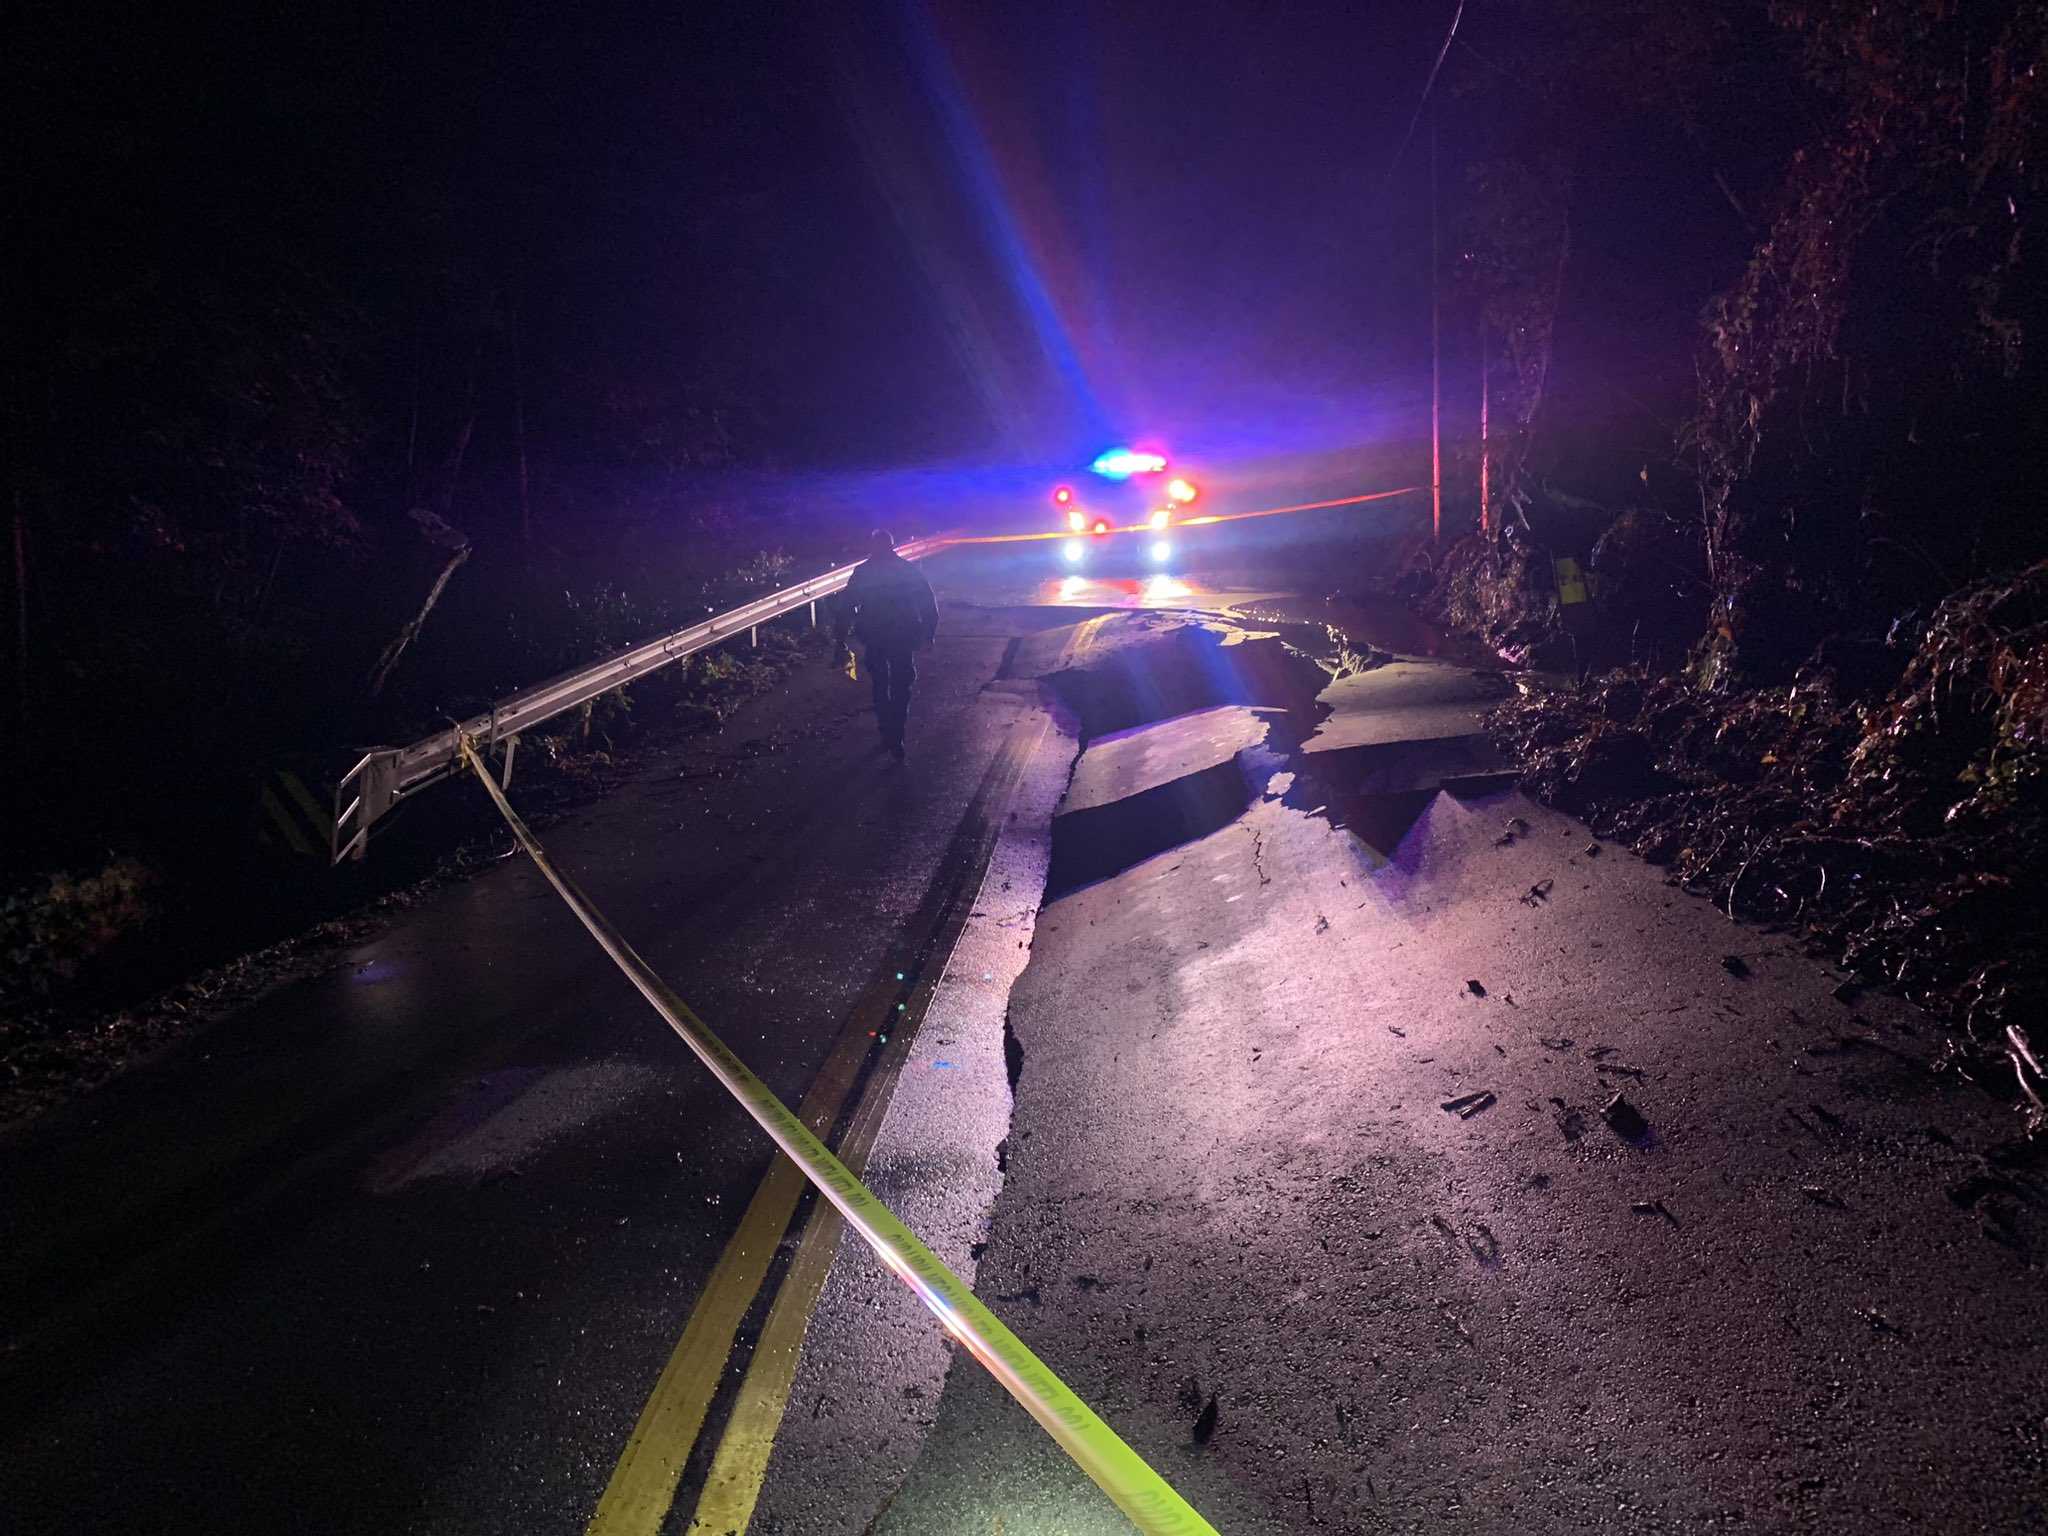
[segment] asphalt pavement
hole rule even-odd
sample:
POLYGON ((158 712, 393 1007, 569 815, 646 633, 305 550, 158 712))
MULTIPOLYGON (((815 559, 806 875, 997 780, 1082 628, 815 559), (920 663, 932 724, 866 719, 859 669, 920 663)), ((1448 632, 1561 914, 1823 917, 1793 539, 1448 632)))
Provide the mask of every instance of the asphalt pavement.
MULTIPOLYGON (((1061 573, 1034 554, 980 551, 933 565, 948 619, 915 705, 907 769, 878 752, 861 691, 820 665, 544 834, 550 848, 666 978, 1075 1389, 1222 1530, 2039 1529, 2048 1420, 2037 1190, 1995 1161, 2010 1111, 1931 1066, 1939 1044, 1925 1021, 1880 996, 1843 1001, 1826 970, 1513 793, 1477 722, 1509 682, 1403 619, 1241 570, 1061 573), (1333 616, 1353 633, 1340 655, 1316 639, 1333 616)), ((331 973, 274 993, 0 1146, 0 1519, 19 1530, 1106 1532, 1129 1526, 859 1242, 841 1236, 519 858, 408 912, 331 973)))
MULTIPOLYGON (((2038 1530, 2047 1514, 2039 1187, 1997 1164, 2017 1128, 2013 1109, 1946 1072, 1929 1021, 1884 996, 1854 996, 1784 937, 1738 926, 1652 868, 1523 798, 1485 760, 1478 716, 1507 682, 1457 666, 1383 658, 1324 691, 1313 731, 1287 753, 1238 749, 1242 810, 1196 838, 1150 847, 1174 786, 1213 807, 1214 720, 1184 716, 1089 743, 1058 820, 1102 817, 1089 759, 1110 752, 1141 857, 1046 904, 1008 1016, 1022 1055, 1007 1170, 979 1265, 980 1293, 1222 1531, 2038 1530), (1133 759, 1180 778, 1131 781, 1133 759)), ((880 1533, 1119 1531, 1128 1523, 981 1374, 955 1368, 916 1467, 872 1527, 880 1533)), ((1158 668, 1185 671, 1187 645, 1149 638, 1158 668)))
MULTIPOLYGON (((656 1380, 770 1164, 770 1146, 663 1029, 523 859, 440 891, 325 975, 278 991, 5 1143, 0 1268, 0 1508, 10 1529, 580 1530, 590 1518, 656 1380)), ((1032 633, 1076 615, 959 610, 924 663, 907 769, 881 753, 862 687, 820 664, 547 833, 550 848, 649 959, 790 1104, 803 1099, 849 1034, 863 1075, 882 1051, 859 1023, 916 993, 943 898, 962 877, 962 831, 1035 691, 1002 686, 1005 661, 1032 633)))

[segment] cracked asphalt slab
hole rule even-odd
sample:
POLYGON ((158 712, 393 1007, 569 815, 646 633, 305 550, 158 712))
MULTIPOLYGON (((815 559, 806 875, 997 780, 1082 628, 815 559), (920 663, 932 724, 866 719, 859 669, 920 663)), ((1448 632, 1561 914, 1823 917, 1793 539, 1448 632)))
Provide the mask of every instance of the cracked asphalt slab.
MULTIPOLYGON (((908 773, 878 758, 858 692, 821 667, 753 705, 711 746, 734 771, 703 775, 701 742, 544 838, 656 966, 787 1101, 795 1102, 916 911, 1003 743, 1033 733, 1016 789, 876 1134, 869 1179, 1051 1366, 1222 1530, 1855 1528, 2038 1529, 2048 1424, 2038 1184, 1995 1160, 2010 1112, 1929 1066, 1938 1044, 1925 1020, 1879 996, 1842 1003, 1824 970, 1494 782, 1469 741, 1498 684, 1405 652, 1338 680, 1266 631, 1305 607, 1198 581, 1181 594, 1095 582, 1071 594, 988 556, 933 567, 949 619, 920 691, 908 773), (1080 834, 1098 861, 1039 904, 1061 841, 1080 834)), ((19 1528, 581 1529, 770 1152, 661 1028, 521 860, 440 893, 330 974, 284 990, 6 1143, 0 1203, 0 1507, 19 1528)), ((856 1241, 824 1282, 750 1531, 1124 1531, 1126 1522, 856 1241)), ((684 1529, 720 1406, 664 1528, 684 1529)))
MULTIPOLYGON (((1346 791, 1306 779, 1308 755, 1229 825, 1047 904, 1009 1011, 1023 1056, 1005 1178, 980 1262, 978 1293, 1221 1530, 1475 1528, 1517 1532, 1705 1528, 2038 1530, 2044 1516, 2048 1303, 2032 1261, 2044 1234, 2037 1204, 1987 1214, 1972 1194, 2014 1123, 2010 1110, 1929 1069, 1938 1045, 1928 1021, 1891 999, 1837 1000, 1834 978, 1780 938, 1736 926, 1635 859, 1590 845, 1585 829, 1506 790, 1462 798, 1436 791, 1366 841, 1321 803, 1346 791)), ((965 1364, 952 1373, 925 1451, 875 1530, 1115 1532, 1128 1524, 983 1375, 965 1364)), ((1425 696, 1418 730, 1445 739, 1440 698, 1425 696)))

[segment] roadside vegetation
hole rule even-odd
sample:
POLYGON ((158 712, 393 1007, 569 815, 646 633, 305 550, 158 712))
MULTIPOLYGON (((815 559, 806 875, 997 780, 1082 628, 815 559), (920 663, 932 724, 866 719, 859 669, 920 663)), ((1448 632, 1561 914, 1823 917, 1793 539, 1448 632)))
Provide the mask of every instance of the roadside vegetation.
POLYGON ((2048 120, 2048 9, 2029 0, 1775 1, 1753 4, 1491 6, 1453 50, 1445 131, 1467 173, 1445 276, 1486 384, 1489 433, 1462 462, 1455 495, 1465 514, 1437 558, 1424 606, 1544 673, 1497 721, 1536 790, 1638 848, 1731 915, 1785 925, 1866 982, 1897 987, 1953 1022, 1960 1068, 1992 1078, 2041 1124, 2040 1013, 2048 981, 2048 521, 2042 517, 2043 282, 2037 246, 2048 120))
MULTIPOLYGON (((142 1055, 183 1037, 227 1008, 288 980, 322 969, 437 888, 490 868, 510 851, 510 838, 481 797, 456 787, 439 796, 427 818, 399 813, 382 829, 375 859, 337 869, 285 850, 231 846, 212 870, 118 854, 81 872, 66 869, 20 880, 0 904, 0 1127, 16 1123, 101 1082, 142 1055)), ((800 662, 822 660, 827 642, 792 623, 763 627, 758 647, 705 651, 528 735, 516 762, 522 813, 538 827, 610 790, 647 755, 720 729, 745 702, 778 686, 800 662)))
MULTIPOLYGON (((787 303, 681 270, 629 201, 599 194, 585 164, 559 153, 586 67, 510 30, 481 39, 461 16, 365 27, 357 17, 155 15, 89 1, 40 10, 5 73, 23 124, 8 170, 14 205, 34 214, 8 252, 9 345, 0 356, 6 531, 0 657, 0 1119, 71 1071, 88 1077, 313 948, 440 867, 462 869, 479 828, 461 815, 397 816, 368 867, 328 872, 325 824, 334 780, 366 745, 407 742, 510 691, 837 562, 849 541, 828 516, 728 471, 775 462, 790 437, 748 329, 787 303)), ((601 784, 610 755, 659 730, 712 727, 784 660, 782 639, 743 659, 713 656, 528 739, 520 782, 541 797, 601 784)), ((713 225, 745 213, 741 189, 707 192, 697 214, 713 225)), ((716 80, 673 83, 709 100, 716 80)))

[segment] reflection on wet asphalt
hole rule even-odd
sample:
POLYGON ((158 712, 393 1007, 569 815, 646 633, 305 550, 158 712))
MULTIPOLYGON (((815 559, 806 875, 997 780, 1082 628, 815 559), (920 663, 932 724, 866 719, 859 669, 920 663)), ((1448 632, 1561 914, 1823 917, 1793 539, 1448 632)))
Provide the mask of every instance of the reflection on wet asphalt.
MULTIPOLYGON (((9 1142, 0 1190, 1 1457, 11 1523, 168 1531, 304 1526, 310 1509, 324 1529, 581 1529, 718 1256, 769 1164, 769 1147, 642 1004, 523 860, 436 892, 327 974, 270 995, 9 1142)), ((921 671, 906 768, 878 752, 863 693, 820 661, 742 711, 723 731, 646 758, 614 793, 544 831, 548 847, 653 964, 788 1103, 799 1100, 865 989, 885 974, 982 777, 1033 698, 990 688, 1022 625, 958 609, 921 671)))

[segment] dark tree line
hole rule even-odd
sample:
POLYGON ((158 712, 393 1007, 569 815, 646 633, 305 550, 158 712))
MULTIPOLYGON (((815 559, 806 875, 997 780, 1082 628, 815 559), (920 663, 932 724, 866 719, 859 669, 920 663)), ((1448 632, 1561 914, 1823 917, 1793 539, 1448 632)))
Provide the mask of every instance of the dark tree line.
POLYGON ((2048 9, 2032 0, 1774 0, 1656 4, 1511 1, 1470 11, 1450 56, 1443 134, 1463 175, 1452 265, 1467 317, 1483 336, 1493 415, 1488 457, 1492 531, 1512 538, 1549 490, 1570 488, 1636 520, 1659 523, 1659 589, 1640 600, 1666 602, 1673 560, 1706 632, 1695 659, 1703 682, 1783 676, 1829 631, 1882 625, 1974 579, 2048 556, 2048 535, 2035 511, 2041 474, 2041 266, 2034 252, 2048 62, 2048 9))
POLYGON ((765 81, 733 23, 649 7, 578 20, 545 7, 137 8, 28 2, 10 27, 7 336, 0 372, 7 524, 4 729, 7 785, 47 813, 12 829, 0 868, 35 868, 164 831, 166 800, 238 817, 262 765, 281 754, 320 767, 350 742, 385 736, 568 664, 624 580, 649 624, 720 566, 787 537, 786 512, 704 493, 702 472, 788 452, 790 411, 750 332, 792 308, 765 282, 775 235, 751 179, 814 173, 816 123, 789 110, 808 85, 801 49, 765 81))

